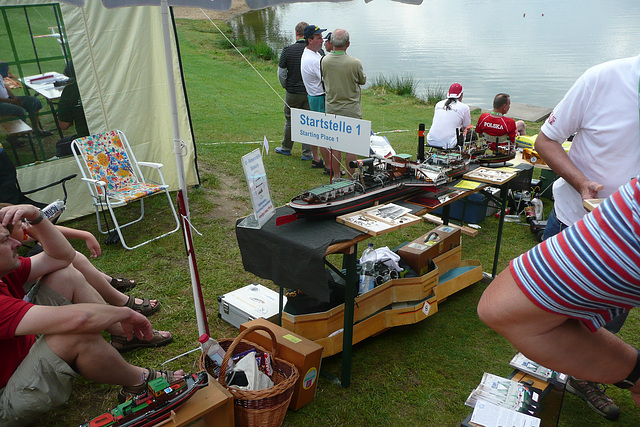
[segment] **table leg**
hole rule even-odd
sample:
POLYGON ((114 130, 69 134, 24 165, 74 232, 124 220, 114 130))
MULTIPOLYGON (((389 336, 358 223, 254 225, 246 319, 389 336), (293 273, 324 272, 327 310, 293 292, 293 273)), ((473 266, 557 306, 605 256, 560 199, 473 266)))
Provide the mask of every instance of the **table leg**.
POLYGON ((341 386, 345 388, 350 386, 351 365, 353 338, 354 304, 358 286, 357 263, 357 244, 351 248, 350 252, 344 254, 344 261, 346 272, 345 297, 344 323, 343 330, 342 372, 341 379, 341 386))
POLYGON ((53 116, 55 125, 56 125, 57 131, 61 139, 64 138, 63 132, 59 124, 57 113, 55 107, 55 105, 51 100, 47 99, 47 101, 51 110, 52 116, 53 116))
POLYGON ((279 286, 279 303, 278 322, 278 326, 282 326, 282 322, 283 304, 284 288, 281 286, 279 286))
POLYGON ((502 235, 505 216, 507 202, 509 189, 509 185, 508 184, 501 190, 502 194, 501 209, 498 228, 496 245, 495 249, 493 265, 492 272, 492 278, 495 278, 497 271, 499 256, 502 235))
POLYGON ((442 208, 442 213, 441 217, 443 225, 449 225, 450 211, 451 204, 449 203, 442 208))

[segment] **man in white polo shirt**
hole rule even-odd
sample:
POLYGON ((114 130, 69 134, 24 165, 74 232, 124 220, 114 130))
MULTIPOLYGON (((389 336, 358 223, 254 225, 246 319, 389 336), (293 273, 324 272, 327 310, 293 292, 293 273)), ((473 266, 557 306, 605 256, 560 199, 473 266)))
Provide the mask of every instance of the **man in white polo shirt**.
MULTIPOLYGON (((306 47, 303 52, 301 60, 301 72, 303 81, 307 94, 311 111, 325 112, 325 92, 320 73, 320 62, 322 58, 319 52, 323 44, 322 32, 326 31, 326 29, 322 29, 315 25, 307 25, 304 30, 304 38, 306 47)), ((313 157, 311 168, 323 168, 325 164, 329 162, 329 154, 327 148, 320 148, 316 146, 311 146, 313 157)))

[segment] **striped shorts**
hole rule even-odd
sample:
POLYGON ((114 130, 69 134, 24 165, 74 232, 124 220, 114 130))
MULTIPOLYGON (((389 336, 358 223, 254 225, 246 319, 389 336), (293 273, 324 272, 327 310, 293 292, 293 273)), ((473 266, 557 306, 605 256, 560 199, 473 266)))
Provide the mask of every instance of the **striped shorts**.
POLYGON ((592 331, 596 331, 618 315, 640 304, 640 188, 637 178, 622 187, 593 211, 571 227, 543 242, 511 262, 510 271, 522 292, 537 306, 549 312, 580 320, 592 331))

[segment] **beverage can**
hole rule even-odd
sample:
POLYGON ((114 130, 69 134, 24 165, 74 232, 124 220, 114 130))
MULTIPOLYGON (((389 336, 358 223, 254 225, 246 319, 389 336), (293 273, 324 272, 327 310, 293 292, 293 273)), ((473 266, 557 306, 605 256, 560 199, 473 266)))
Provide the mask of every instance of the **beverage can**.
POLYGON ((62 214, 66 207, 65 203, 61 200, 56 200, 42 209, 43 215, 50 221, 52 221, 58 217, 62 214))

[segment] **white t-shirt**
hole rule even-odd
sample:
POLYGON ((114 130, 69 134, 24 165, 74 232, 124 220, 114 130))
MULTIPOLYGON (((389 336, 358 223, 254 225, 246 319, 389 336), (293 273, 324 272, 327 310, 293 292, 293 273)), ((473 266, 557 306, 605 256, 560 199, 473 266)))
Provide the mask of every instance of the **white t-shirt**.
MULTIPOLYGON (((563 142, 572 134, 576 132, 568 157, 587 178, 604 185, 604 189, 597 194, 599 198, 608 197, 621 186, 640 173, 640 139, 639 96, 640 60, 640 56, 612 61, 597 65, 586 71, 575 83, 542 126, 541 131, 553 141, 563 142)), ((571 185, 561 178, 554 183, 555 210, 558 220, 567 225, 572 225, 586 214, 580 195, 571 185)))
POLYGON ((322 85, 320 71, 320 60, 322 56, 318 53, 308 48, 305 48, 301 59, 301 72, 303 81, 308 95, 313 96, 318 96, 326 94, 322 85))
POLYGON ((442 100, 435 105, 433 121, 427 137, 428 145, 443 148, 453 148, 457 144, 456 129, 467 126, 471 124, 470 111, 469 107, 465 104, 459 101, 453 102, 449 105, 450 109, 446 111, 444 105, 447 100, 442 100))

